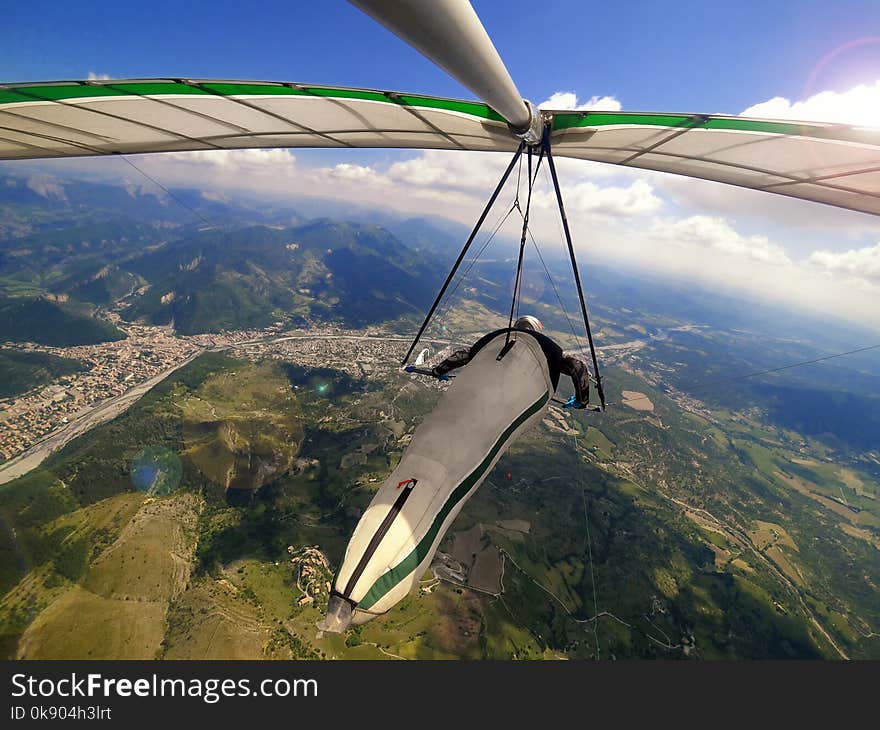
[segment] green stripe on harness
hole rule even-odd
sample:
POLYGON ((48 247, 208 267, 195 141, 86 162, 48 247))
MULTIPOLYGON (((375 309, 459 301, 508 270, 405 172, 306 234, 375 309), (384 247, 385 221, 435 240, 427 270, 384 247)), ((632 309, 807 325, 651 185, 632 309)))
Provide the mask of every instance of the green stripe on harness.
POLYGON ((540 410, 549 401, 550 393, 546 391, 539 399, 518 417, 503 433, 477 468, 456 487, 435 518, 427 533, 406 558, 393 568, 385 573, 376 581, 356 607, 366 610, 370 608, 404 579, 408 575, 413 572, 428 554, 444 521, 452 510, 484 475, 492 461, 514 432, 529 418, 540 410))

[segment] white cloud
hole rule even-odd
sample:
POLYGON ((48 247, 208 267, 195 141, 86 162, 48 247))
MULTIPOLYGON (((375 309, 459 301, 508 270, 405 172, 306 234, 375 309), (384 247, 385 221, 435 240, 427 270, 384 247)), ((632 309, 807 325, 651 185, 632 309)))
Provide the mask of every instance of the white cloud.
POLYGON ((391 180, 407 186, 426 187, 433 187, 477 194, 484 197, 493 189, 510 159, 509 153, 464 152, 458 151, 428 150, 420 153, 417 157, 390 165, 387 170, 387 177, 391 180))
POLYGON ((848 275, 853 277, 874 280, 880 283, 880 243, 874 246, 857 249, 852 249, 842 252, 836 252, 825 250, 814 251, 808 258, 808 263, 819 269, 832 273, 848 275))
POLYGON ((339 179, 352 181, 367 182, 374 184, 379 184, 384 182, 381 176, 376 173, 371 167, 346 163, 340 163, 329 169, 328 172, 329 176, 339 179))
POLYGON ((829 122, 871 127, 880 127, 880 78, 872 84, 862 84, 845 91, 822 91, 803 100, 794 101, 778 96, 752 106, 742 112, 741 116, 777 119, 791 119, 801 121, 829 122))
MULTIPOLYGON (((458 196, 470 199, 474 211, 483 203, 498 181, 510 158, 508 153, 441 151, 421 152, 417 157, 390 165, 385 174, 389 184, 398 186, 404 195, 458 196)), ((564 158, 558 158, 555 162, 562 181, 566 207, 571 210, 615 217, 626 217, 656 212, 662 205, 662 201, 654 192, 652 185, 640 179, 632 179, 634 174, 602 164, 564 158)), ((537 177, 533 206, 555 208, 556 204, 544 163, 544 172, 537 177)), ((500 201, 512 196, 517 174, 515 170, 500 201)), ((521 183, 524 196, 525 179, 521 183)))
MULTIPOLYGON (((565 205, 568 210, 617 218, 623 218, 648 214, 658 211, 662 205, 662 201, 655 194, 651 185, 643 180, 636 180, 627 186, 608 186, 602 187, 589 180, 565 184, 563 192, 565 205)), ((555 207, 555 193, 548 189, 535 194, 535 203, 545 208, 551 209, 555 207)))
MULTIPOLYGON (((460 177, 458 166, 450 156, 433 151, 427 151, 415 158, 395 163, 388 170, 389 177, 403 183, 421 186, 436 185, 448 186, 452 182, 457 182, 460 177)), ((467 160, 461 159, 462 164, 466 164, 467 160)))
POLYGON ((26 181, 26 186, 31 190, 37 194, 48 199, 55 199, 67 202, 67 197, 63 185, 54 177, 47 175, 38 174, 29 176, 26 181))
POLYGON ((93 71, 89 71, 87 78, 89 80, 108 80, 112 77, 108 74, 101 73, 97 73, 93 71))
POLYGON ((166 153, 157 157, 149 156, 144 160, 157 160, 163 164, 176 163, 191 167, 216 168, 226 172, 257 172, 261 170, 271 170, 275 175, 279 170, 284 171, 295 164, 296 159, 289 149, 241 149, 237 150, 221 150, 166 153))
POLYGON ((563 92, 557 91, 538 106, 542 109, 560 110, 595 111, 619 111, 622 107, 621 102, 613 96, 593 96, 583 103, 579 103, 578 98, 575 92, 563 92))
POLYGON ((696 215, 677 220, 657 220, 650 231, 655 237, 681 245, 687 245, 711 249, 736 256, 745 256, 766 264, 790 264, 790 259, 781 247, 769 241, 766 236, 760 235, 745 236, 736 231, 727 221, 721 218, 702 215, 696 215))

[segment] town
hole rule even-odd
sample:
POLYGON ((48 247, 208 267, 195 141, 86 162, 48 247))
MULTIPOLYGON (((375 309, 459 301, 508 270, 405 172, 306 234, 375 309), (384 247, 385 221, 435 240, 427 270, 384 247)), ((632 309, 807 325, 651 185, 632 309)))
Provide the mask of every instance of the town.
MULTIPOLYGON (((0 399, 0 463, 13 459, 92 414, 99 406, 111 403, 139 387, 144 392, 175 370, 205 351, 223 352, 236 358, 283 360, 314 368, 331 368, 365 380, 385 380, 391 372, 398 369, 412 338, 379 327, 351 330, 325 325, 285 332, 281 322, 261 330, 237 330, 214 334, 180 335, 169 326, 153 326, 123 322, 115 313, 109 313, 115 325, 126 333, 126 339, 94 345, 61 348, 25 343, 4 343, 4 347, 30 352, 43 352, 80 361, 86 368, 82 371, 59 377, 53 382, 13 398, 0 399)), ((655 386, 661 385, 656 372, 645 372, 632 364, 633 357, 646 343, 645 339, 602 347, 604 363, 617 365, 655 386)), ((707 417, 712 417, 699 401, 667 387, 666 391, 683 409, 707 417)), ((436 362, 449 352, 453 343, 448 340, 426 339, 415 352, 427 345, 429 361, 436 362)), ((475 341, 482 333, 469 332, 458 334, 456 345, 475 341)), ((424 383, 430 387, 441 387, 440 383, 424 383)))
POLYGON ((350 331, 330 327, 284 332, 277 325, 263 330, 237 330, 220 334, 178 335, 170 328, 127 323, 116 320, 115 324, 127 334, 126 339, 94 345, 62 348, 24 343, 4 343, 4 347, 29 352, 43 352, 80 361, 86 366, 83 371, 59 377, 53 382, 15 397, 0 400, 0 463, 14 458, 93 412, 98 406, 112 401, 140 386, 150 386, 204 351, 222 351, 234 357, 284 359, 309 367, 331 367, 358 378, 380 378, 398 366, 410 339, 376 329, 350 331))
POLYGON ((59 377, 53 382, 15 397, 0 399, 0 461, 9 460, 88 413, 98 405, 119 396, 144 383, 169 372, 206 349, 221 348, 242 340, 252 339, 260 333, 247 331, 213 335, 177 336, 169 328, 126 323, 117 320, 115 324, 128 336, 118 341, 69 347, 52 347, 27 343, 5 343, 2 347, 27 352, 42 352, 79 361, 85 366, 82 371, 59 377))

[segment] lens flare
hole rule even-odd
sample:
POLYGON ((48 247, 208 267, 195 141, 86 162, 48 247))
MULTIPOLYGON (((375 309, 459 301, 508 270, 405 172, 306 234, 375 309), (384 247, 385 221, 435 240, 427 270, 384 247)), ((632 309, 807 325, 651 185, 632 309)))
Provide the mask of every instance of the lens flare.
MULTIPOLYGON (((826 120, 855 125, 871 127, 880 127, 880 111, 877 107, 875 98, 868 85, 863 84, 849 91, 849 107, 841 111, 844 117, 826 120), (861 89, 865 92, 859 96, 854 93, 861 89)), ((813 68, 805 84, 801 95, 801 99, 805 100, 824 95, 817 88, 819 77, 831 66, 832 62, 853 50, 867 46, 876 46, 880 49, 880 36, 869 36, 848 41, 823 56, 813 68)))
POLYGON ((138 452, 132 460, 130 466, 130 478, 135 489, 151 496, 162 496, 172 493, 180 484, 182 473, 182 468, 180 460, 174 452, 162 446, 149 446, 138 452))
POLYGON ((326 397, 332 395, 333 391, 333 382, 317 377, 313 377, 309 382, 309 385, 313 393, 317 395, 326 397))

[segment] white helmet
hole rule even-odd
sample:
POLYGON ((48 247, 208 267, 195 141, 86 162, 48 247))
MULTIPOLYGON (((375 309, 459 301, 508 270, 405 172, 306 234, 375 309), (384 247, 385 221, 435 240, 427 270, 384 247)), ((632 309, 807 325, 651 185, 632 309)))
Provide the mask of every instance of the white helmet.
POLYGON ((517 319, 513 326, 514 329, 529 330, 539 332, 544 328, 540 320, 531 315, 526 315, 517 319))

